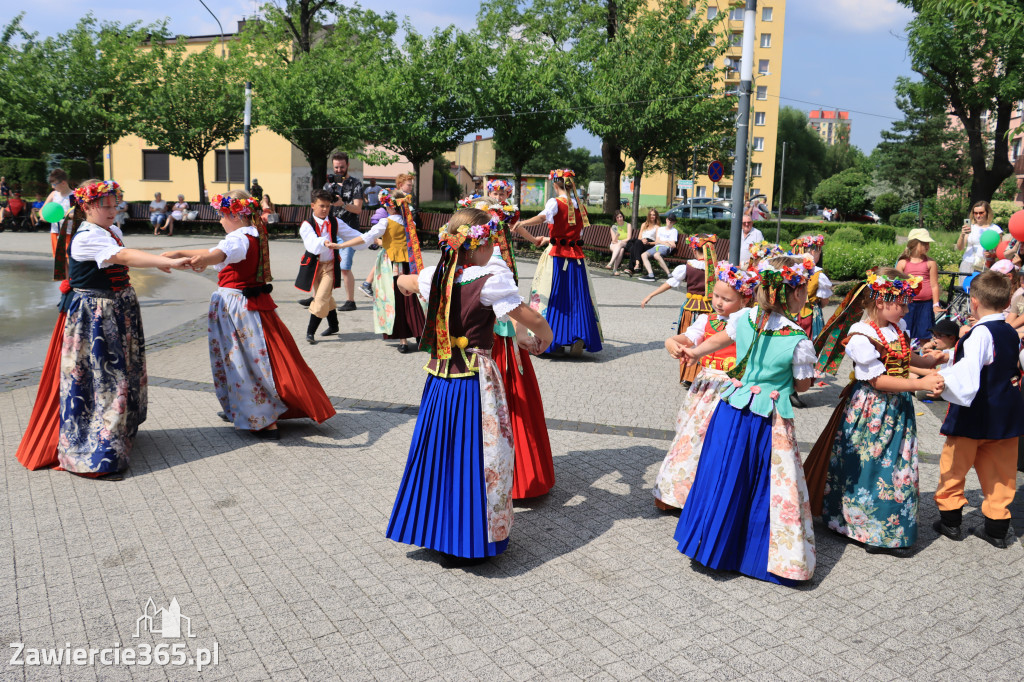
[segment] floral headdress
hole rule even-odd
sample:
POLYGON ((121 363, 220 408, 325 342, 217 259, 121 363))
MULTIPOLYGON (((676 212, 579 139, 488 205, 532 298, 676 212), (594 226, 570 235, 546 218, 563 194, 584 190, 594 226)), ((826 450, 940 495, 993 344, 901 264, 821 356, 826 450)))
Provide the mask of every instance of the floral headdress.
MULTIPOLYGON (((566 192, 571 196, 580 213, 583 225, 583 228, 590 227, 589 218, 585 207, 579 199, 574 181, 576 174, 572 169, 554 169, 549 172, 549 178, 552 182, 558 179, 563 180, 566 192)), ((576 212, 571 202, 567 207, 567 218, 570 229, 576 228, 576 212)))
POLYGON ((713 244, 717 242, 717 237, 712 234, 696 234, 687 236, 687 243, 694 252, 696 252, 707 244, 713 244))
POLYGON ((241 217, 250 216, 253 225, 257 230, 259 246, 259 256, 256 277, 257 282, 262 285, 272 281, 270 269, 269 244, 266 226, 262 220, 259 201, 251 197, 245 198, 237 198, 217 193, 211 200, 211 206, 222 215, 227 216, 241 217))
POLYGON ((558 179, 575 178, 576 176, 575 172, 571 169, 556 169, 550 171, 549 175, 549 179, 552 181, 558 179))
POLYGON ((500 189, 503 190, 511 191, 512 187, 508 181, 503 179, 493 179, 488 181, 486 185, 488 193, 490 193, 500 189))
POLYGON ((491 240, 492 232, 499 229, 499 221, 493 217, 487 224, 471 226, 467 225, 455 226, 448 224, 444 225, 439 232, 438 238, 440 243, 456 251, 460 248, 468 249, 474 249, 491 240))
POLYGON ((93 183, 76 189, 73 193, 75 203, 81 205, 95 202, 99 200, 104 196, 113 195, 118 202, 122 201, 123 193, 121 187, 117 182, 110 180, 93 183))
POLYGON ((764 284, 777 287, 783 284, 793 287, 798 287, 807 283, 815 267, 812 259, 808 256, 804 256, 801 262, 793 265, 773 266, 769 260, 764 260, 758 264, 759 273, 764 284))
POLYGON ((868 271, 866 281, 869 292, 868 297, 873 300, 881 298, 884 302, 896 302, 905 303, 910 301, 921 289, 923 278, 919 276, 911 276, 905 279, 897 278, 890 278, 872 271, 868 271))
POLYGON ((489 210, 491 203, 489 199, 477 194, 476 194, 462 198, 457 203, 458 208, 477 208, 481 210, 489 210))
POLYGON ((742 268, 723 260, 718 263, 715 270, 717 280, 727 284, 743 296, 748 297, 752 296, 756 287, 760 281, 760 275, 756 272, 742 268))
POLYGON ((750 256, 759 260, 769 258, 780 255, 784 253, 783 249, 777 244, 768 241, 754 242, 749 247, 750 256))
POLYGON ((825 236, 820 234, 818 235, 807 235, 802 238, 804 248, 823 247, 825 240, 825 236))

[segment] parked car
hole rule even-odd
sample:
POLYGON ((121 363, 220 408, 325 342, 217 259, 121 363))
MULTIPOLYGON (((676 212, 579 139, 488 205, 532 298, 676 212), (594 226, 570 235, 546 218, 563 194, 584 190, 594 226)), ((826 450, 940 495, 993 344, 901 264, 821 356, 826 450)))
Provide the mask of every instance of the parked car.
POLYGON ((692 218, 709 220, 710 219, 724 219, 731 220, 732 216, 732 212, 729 207, 717 204, 709 204, 693 206, 688 206, 680 204, 662 214, 665 218, 669 216, 679 219, 687 219, 692 218))
POLYGON ((814 203, 809 203, 804 205, 804 213, 808 215, 820 215, 824 207, 821 205, 814 203))
POLYGON ((872 211, 866 209, 865 211, 853 212, 847 214, 843 216, 842 220, 846 222, 865 223, 872 223, 877 224, 881 222, 880 217, 872 211))
POLYGON ((783 215, 801 215, 801 211, 797 208, 792 206, 784 209, 783 211, 783 215))
POLYGON ((591 181, 588 186, 587 194, 588 198, 585 203, 595 205, 603 205, 605 194, 605 183, 600 181, 591 181))

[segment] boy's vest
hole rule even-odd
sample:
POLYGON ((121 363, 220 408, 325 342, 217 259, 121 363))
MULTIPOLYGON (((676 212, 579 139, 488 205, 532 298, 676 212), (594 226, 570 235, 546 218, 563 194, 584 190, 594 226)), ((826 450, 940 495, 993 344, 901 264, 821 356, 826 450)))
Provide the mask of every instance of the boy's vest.
MULTIPOLYGON (((315 279, 317 270, 320 266, 319 256, 306 251, 300 263, 300 268, 295 283, 295 287, 303 291, 310 292, 315 279)), ((335 289, 341 287, 340 262, 340 250, 333 250, 333 285, 335 289)), ((327 219, 330 229, 330 242, 337 242, 337 218, 330 215, 327 219)), ((315 222, 311 224, 314 230, 317 231, 315 222)))
MULTIPOLYGON (((983 323, 992 336, 994 356, 993 362, 982 367, 979 390, 970 406, 949 405, 947 414, 940 431, 943 435, 964 437, 979 440, 994 440, 1012 438, 1024 435, 1024 399, 1019 388, 1020 373, 1018 355, 1020 348, 1020 340, 1015 330, 1004 321, 995 320, 983 323)), ((955 363, 964 357, 964 343, 977 328, 977 324, 957 344, 954 356, 955 363)))

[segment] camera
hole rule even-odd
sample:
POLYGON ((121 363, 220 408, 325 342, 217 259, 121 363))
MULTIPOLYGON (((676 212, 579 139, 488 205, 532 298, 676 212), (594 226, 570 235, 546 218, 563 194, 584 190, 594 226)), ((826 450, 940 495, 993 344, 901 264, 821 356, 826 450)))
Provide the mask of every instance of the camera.
POLYGON ((335 183, 335 175, 333 174, 327 174, 326 178, 328 183, 335 183))

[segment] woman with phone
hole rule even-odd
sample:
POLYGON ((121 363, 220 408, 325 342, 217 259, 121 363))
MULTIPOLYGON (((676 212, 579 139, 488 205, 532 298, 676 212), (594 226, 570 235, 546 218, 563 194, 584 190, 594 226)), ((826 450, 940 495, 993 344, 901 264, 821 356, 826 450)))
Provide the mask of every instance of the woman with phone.
MULTIPOLYGON (((956 249, 964 253, 959 269, 960 273, 968 273, 983 270, 987 252, 981 247, 980 240, 982 234, 985 230, 993 229, 1002 234, 1002 228, 992 223, 993 211, 988 201, 979 201, 972 206, 970 218, 965 219, 961 232, 956 243, 956 249)), ((962 276, 957 283, 962 286, 963 278, 962 276)))

